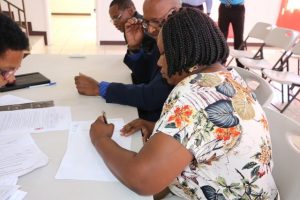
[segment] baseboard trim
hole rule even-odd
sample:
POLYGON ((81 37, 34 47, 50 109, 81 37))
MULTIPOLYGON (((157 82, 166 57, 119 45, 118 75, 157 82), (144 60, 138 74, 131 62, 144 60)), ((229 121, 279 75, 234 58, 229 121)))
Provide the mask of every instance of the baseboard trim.
POLYGON ((124 41, 100 41, 100 45, 126 45, 126 42, 124 41))
POLYGON ((72 16, 91 16, 91 13, 59 13, 53 12, 55 13, 51 13, 51 15, 62 15, 67 16, 65 15, 72 16))
MULTIPOLYGON (((127 43, 124 41, 100 41, 99 44, 102 45, 124 45, 127 43)), ((261 46, 261 43, 256 43, 252 42, 254 43, 247 43, 247 46, 251 46, 256 47, 261 46)), ((228 42, 229 47, 230 46, 233 46, 233 42, 228 42)))

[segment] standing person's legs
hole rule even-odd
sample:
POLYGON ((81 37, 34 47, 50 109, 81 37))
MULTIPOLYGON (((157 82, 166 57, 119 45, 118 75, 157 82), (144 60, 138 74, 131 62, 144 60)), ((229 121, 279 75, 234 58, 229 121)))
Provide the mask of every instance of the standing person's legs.
MULTIPOLYGON (((241 6, 236 6, 232 7, 232 14, 231 19, 234 36, 234 49, 244 49, 243 38, 244 29, 245 13, 245 9, 244 5, 239 5, 241 6)), ((236 59, 237 65, 238 66, 244 68, 244 66, 237 60, 236 59)))
POLYGON ((197 6, 198 7, 195 7, 203 12, 204 11, 204 7, 202 3, 201 5, 197 6))
MULTIPOLYGON (((230 16, 231 10, 230 12, 230 7, 226 7, 224 4, 220 4, 219 9, 218 25, 221 31, 226 39, 227 41, 229 27, 230 21, 230 16)), ((222 61, 222 64, 225 64, 226 62, 226 60, 222 61)))

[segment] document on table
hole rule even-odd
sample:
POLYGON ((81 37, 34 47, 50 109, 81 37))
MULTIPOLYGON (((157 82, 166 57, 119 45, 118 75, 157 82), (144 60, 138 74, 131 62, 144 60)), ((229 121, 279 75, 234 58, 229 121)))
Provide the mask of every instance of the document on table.
POLYGON ((71 112, 70 107, 49 107, 45 108, 27 109, 22 110, 8 111, 0 111, 0 133, 3 132, 12 131, 25 130, 33 132, 42 132, 60 130, 65 130, 69 128, 71 121, 71 112))
POLYGON ((3 200, 23 200, 27 193, 17 189, 21 186, 16 185, 17 183, 18 178, 17 177, 13 177, 7 176, 9 177, 1 178, 0 179, 0 199, 3 200))
POLYGON ((0 178, 4 178, 8 176, 14 176, 16 177, 21 176, 47 164, 48 160, 47 156, 41 151, 35 143, 30 134, 30 133, 23 132, 15 133, 11 132, 9 133, 0 133, 0 178))
POLYGON ((0 99, 0 106, 9 105, 20 104, 25 103, 29 103, 33 102, 33 101, 19 97, 11 95, 3 95, 5 96, 1 96, 0 99))
MULTIPOLYGON (((67 149, 61 164, 55 178, 58 179, 86 180, 102 181, 113 182, 118 181, 109 170, 91 142, 89 134, 90 126, 92 122, 73 122, 70 129, 69 134, 67 149)), ((124 119, 110 119, 108 123, 113 123, 115 127, 112 139, 125 149, 130 149, 131 141, 131 137, 124 137, 120 135, 120 130, 124 125, 124 119)))

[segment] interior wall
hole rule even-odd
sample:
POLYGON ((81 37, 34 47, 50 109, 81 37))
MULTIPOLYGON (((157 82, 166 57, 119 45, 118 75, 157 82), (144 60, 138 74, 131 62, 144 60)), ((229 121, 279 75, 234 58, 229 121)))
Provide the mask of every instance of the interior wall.
POLYGON ((80 14, 91 14, 93 11, 95 7, 95 0, 50 0, 50 7, 51 13, 61 13, 80 14))

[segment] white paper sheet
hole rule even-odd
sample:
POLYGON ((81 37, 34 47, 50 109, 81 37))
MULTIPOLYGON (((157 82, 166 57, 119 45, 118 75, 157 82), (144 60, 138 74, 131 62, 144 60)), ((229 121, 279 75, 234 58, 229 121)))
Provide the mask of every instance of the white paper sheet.
POLYGON ((16 186, 18 179, 19 178, 11 176, 7 176, 3 178, 1 176, 0 181, 0 200, 23 200, 27 193, 17 189, 21 187, 17 185, 16 186))
POLYGON ((48 162, 48 158, 37 146, 29 133, 1 133, 0 136, 0 178, 4 178, 8 176, 13 176, 17 177, 28 173, 38 168, 47 164, 48 162))
POLYGON ((7 200, 23 200, 27 194, 28 193, 20 190, 18 190, 7 200))
POLYGON ((12 95, 3 95, 5 96, 1 96, 0 99, 0 106, 9 105, 20 104, 33 102, 33 101, 19 97, 12 95))
POLYGON ((69 107, 49 107, 45 108, 33 109, 29 109, 10 111, 0 111, 0 133, 10 131, 16 131, 20 130, 21 131, 25 130, 33 132, 39 132, 59 130, 65 130, 69 128, 71 121, 71 112, 69 107))
POLYGON ((10 198, 8 197, 10 197, 18 190, 19 186, 13 185, 0 185, 0 200, 6 200, 10 198))
MULTIPOLYGON (((106 181, 111 182, 118 181, 112 174, 106 166, 102 159, 95 149, 92 143, 91 143, 89 134, 90 126, 92 122, 73 122, 70 129, 69 133, 68 144, 67 150, 55 178, 58 179, 88 180, 101 181, 106 181)), ((124 119, 110 119, 109 122, 115 125, 113 136, 113 140, 117 142, 121 146, 126 149, 130 149, 131 141, 131 137, 124 137, 120 135, 120 130, 124 125, 124 119)))

